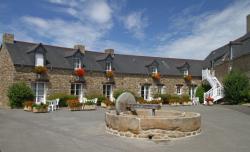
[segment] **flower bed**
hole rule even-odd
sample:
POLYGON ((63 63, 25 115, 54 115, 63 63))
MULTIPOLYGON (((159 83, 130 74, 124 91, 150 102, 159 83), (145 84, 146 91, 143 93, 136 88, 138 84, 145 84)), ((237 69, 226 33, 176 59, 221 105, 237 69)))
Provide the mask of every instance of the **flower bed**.
POLYGON ((34 103, 33 101, 28 101, 24 102, 23 106, 24 104, 24 111, 27 111, 32 112, 32 107, 34 103))
POLYGON ((209 96, 205 99, 207 103, 207 105, 212 105, 214 100, 211 96, 209 96))
POLYGON ((92 101, 88 101, 84 103, 83 109, 86 110, 96 110, 96 103, 92 101))
POLYGON ((79 101, 78 99, 72 99, 67 101, 69 110, 72 111, 77 111, 82 110, 82 106, 83 106, 79 101))
POLYGON ((32 107, 33 109, 31 110, 35 113, 44 113, 48 112, 48 105, 46 104, 40 103, 42 104, 33 104, 32 107))

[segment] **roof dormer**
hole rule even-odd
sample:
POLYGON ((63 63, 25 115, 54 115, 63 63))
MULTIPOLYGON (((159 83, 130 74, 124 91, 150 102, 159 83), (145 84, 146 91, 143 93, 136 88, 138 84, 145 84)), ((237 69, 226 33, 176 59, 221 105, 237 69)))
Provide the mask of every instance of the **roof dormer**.
POLYGON ((159 73, 159 62, 158 64, 157 60, 155 60, 148 65, 145 66, 148 68, 149 73, 156 74, 154 73, 159 73))
POLYGON ((40 43, 34 46, 26 52, 29 54, 33 54, 32 57, 33 55, 34 65, 37 66, 45 66, 46 64, 46 54, 47 52, 45 48, 42 43, 40 43))

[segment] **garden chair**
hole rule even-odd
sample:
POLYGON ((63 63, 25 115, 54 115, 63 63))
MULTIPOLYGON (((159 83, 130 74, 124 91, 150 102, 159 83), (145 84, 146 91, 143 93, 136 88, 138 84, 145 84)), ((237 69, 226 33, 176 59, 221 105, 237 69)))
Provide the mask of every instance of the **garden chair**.
POLYGON ((199 105, 199 98, 198 97, 194 97, 192 101, 192 104, 195 105, 199 105))

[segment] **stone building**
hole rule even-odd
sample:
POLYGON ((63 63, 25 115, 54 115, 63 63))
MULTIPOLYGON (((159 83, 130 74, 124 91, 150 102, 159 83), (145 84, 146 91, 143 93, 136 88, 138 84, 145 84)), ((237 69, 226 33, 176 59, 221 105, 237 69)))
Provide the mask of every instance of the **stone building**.
POLYGON ((248 15, 246 19, 247 22, 246 27, 246 34, 239 38, 235 40, 231 41, 227 44, 213 51, 205 58, 204 63, 204 68, 208 68, 214 70, 216 78, 217 77, 221 83, 223 79, 226 74, 232 70, 240 71, 244 73, 250 78, 250 15, 248 15))
POLYGON ((137 95, 142 97, 146 100, 152 100, 154 94, 159 93, 180 94, 188 94, 193 97, 196 87, 201 83, 202 60, 181 59, 143 56, 128 55, 116 54, 113 49, 107 49, 103 52, 87 51, 83 45, 76 45, 72 48, 69 48, 47 45, 40 43, 33 43, 18 41, 14 40, 14 35, 5 33, 3 36, 3 41, 0 50, 0 107, 6 107, 8 102, 7 91, 10 85, 17 82, 25 82, 33 89, 36 96, 36 102, 44 102, 49 95, 56 93, 65 93, 79 96, 80 101, 85 95, 92 94, 101 94, 113 100, 113 93, 115 90, 122 89, 131 91, 137 95), (47 67, 47 74, 38 74, 33 72, 36 67, 47 67), (79 77, 74 73, 78 69, 84 69, 85 73, 84 77, 79 77), (192 76, 191 80, 185 80, 184 76, 192 76))

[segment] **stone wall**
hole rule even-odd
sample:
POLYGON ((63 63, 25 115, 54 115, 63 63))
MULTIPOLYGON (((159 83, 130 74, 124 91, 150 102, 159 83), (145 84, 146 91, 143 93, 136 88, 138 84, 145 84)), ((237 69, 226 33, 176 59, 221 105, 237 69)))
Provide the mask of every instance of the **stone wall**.
MULTIPOLYGON (((240 71, 246 74, 250 80, 250 54, 246 55, 244 55, 237 58, 233 60, 232 64, 232 68, 233 70, 240 71)), ((220 82, 222 82, 224 77, 225 77, 226 74, 228 74, 229 68, 229 62, 228 61, 224 62, 225 63, 219 65, 214 68, 216 77, 218 78, 220 82)))
MULTIPOLYGON (((114 81, 114 91, 121 89, 129 90, 133 92, 139 96, 140 94, 140 88, 141 84, 145 84, 146 83, 155 86, 159 83, 166 86, 166 93, 172 94, 176 92, 176 84, 183 84, 183 93, 188 94, 188 85, 181 76, 177 77, 169 76, 165 76, 161 78, 159 82, 154 82, 150 76, 144 75, 120 74, 115 74, 114 81)), ((74 80, 73 70, 48 69, 48 74, 47 79, 48 89, 48 94, 57 93, 70 93, 70 85, 74 80)), ((84 91, 85 94, 102 94, 103 84, 109 83, 104 73, 100 72, 87 71, 85 76, 84 91)), ((37 81, 36 74, 32 72, 33 67, 16 67, 17 71, 14 78, 14 81, 24 81, 29 85, 33 82, 37 81)), ((202 79, 198 77, 194 77, 192 81, 195 84, 199 85, 202 79)))
POLYGON ((2 47, 0 51, 0 67, 1 71, 0 76, 0 107, 4 107, 4 108, 8 107, 8 101, 7 92, 9 87, 13 82, 14 73, 15 71, 13 63, 10 57, 10 55, 7 50, 4 43, 3 43, 2 47))

